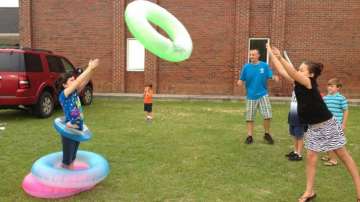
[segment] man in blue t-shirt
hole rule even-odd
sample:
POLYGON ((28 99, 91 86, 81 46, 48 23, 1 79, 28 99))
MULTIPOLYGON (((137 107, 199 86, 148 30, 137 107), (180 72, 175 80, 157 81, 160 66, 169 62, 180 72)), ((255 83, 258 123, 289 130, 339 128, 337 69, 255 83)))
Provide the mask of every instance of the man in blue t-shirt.
POLYGON ((245 81, 245 85, 247 94, 246 98, 247 102, 246 109, 246 116, 248 137, 246 139, 245 143, 249 144, 253 143, 254 119, 255 119, 256 111, 258 106, 260 107, 260 111, 264 119, 264 127, 265 131, 264 138, 269 144, 275 143, 270 134, 270 121, 272 117, 271 105, 269 100, 268 93, 267 81, 274 78, 275 81, 278 81, 278 77, 273 75, 272 71, 267 63, 265 63, 259 60, 260 56, 258 49, 252 49, 249 54, 250 62, 244 65, 240 74, 240 77, 238 81, 238 85, 242 86, 245 81))

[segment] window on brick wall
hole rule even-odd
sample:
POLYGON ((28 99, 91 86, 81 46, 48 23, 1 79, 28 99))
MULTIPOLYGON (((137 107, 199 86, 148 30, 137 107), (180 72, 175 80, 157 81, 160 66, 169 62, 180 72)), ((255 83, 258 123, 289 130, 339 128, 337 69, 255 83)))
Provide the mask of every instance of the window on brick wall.
POLYGON ((137 40, 133 38, 128 38, 127 41, 127 71, 144 71, 145 61, 145 50, 143 45, 137 40))
MULTIPOLYGON (((249 41, 249 52, 252 49, 258 49, 260 53, 260 60, 264 62, 268 63, 269 59, 266 48, 266 43, 270 42, 270 39, 268 38, 250 38, 249 41)), ((250 63, 249 59, 248 57, 248 60, 250 63)))

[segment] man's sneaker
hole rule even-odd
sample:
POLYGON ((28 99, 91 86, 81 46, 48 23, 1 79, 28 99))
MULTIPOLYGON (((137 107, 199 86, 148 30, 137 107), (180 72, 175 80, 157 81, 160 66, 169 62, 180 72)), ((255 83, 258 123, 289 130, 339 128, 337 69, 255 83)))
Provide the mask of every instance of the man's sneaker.
POLYGON ((252 144, 253 143, 253 139, 252 136, 248 136, 246 139, 245 143, 248 144, 252 144))
POLYGON ((274 144, 274 140, 272 138, 270 134, 266 133, 264 135, 264 139, 266 140, 268 144, 274 144))
POLYGON ((302 156, 300 156, 297 154, 296 154, 292 156, 289 156, 288 160, 291 161, 301 161, 302 160, 302 156))
POLYGON ((291 151, 291 152, 285 155, 285 157, 286 157, 290 158, 288 157, 293 156, 297 154, 293 151, 291 151))

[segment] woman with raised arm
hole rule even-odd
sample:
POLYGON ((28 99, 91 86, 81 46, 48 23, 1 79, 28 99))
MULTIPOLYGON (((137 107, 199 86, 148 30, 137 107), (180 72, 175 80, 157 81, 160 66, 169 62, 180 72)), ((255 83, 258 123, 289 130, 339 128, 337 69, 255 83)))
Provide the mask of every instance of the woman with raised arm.
POLYGON ((318 85, 316 80, 320 75, 324 64, 308 61, 303 62, 297 70, 291 66, 276 48, 271 48, 268 43, 267 49, 275 67, 283 77, 290 81, 294 81, 295 88, 294 89, 298 104, 298 112, 301 122, 308 125, 308 129, 304 136, 305 142, 305 148, 307 149, 306 172, 307 182, 305 191, 299 199, 300 202, 310 201, 316 197, 316 194, 314 190, 314 185, 316 169, 316 164, 319 151, 320 152, 334 151, 344 164, 351 175, 354 183, 357 195, 357 201, 360 202, 360 178, 357 166, 345 147, 346 141, 341 125, 335 120, 331 113, 327 108, 322 98, 318 89, 318 85))

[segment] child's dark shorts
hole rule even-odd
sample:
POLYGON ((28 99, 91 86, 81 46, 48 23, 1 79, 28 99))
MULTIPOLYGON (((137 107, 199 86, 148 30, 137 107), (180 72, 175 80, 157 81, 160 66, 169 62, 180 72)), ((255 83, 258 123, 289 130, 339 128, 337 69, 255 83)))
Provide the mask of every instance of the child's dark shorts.
POLYGON ((298 124, 300 125, 289 125, 289 130, 290 136, 291 134, 294 138, 298 139, 302 139, 307 129, 307 127, 308 126, 304 125, 298 124))
POLYGON ((152 103, 144 103, 144 111, 148 112, 152 112, 152 103))

